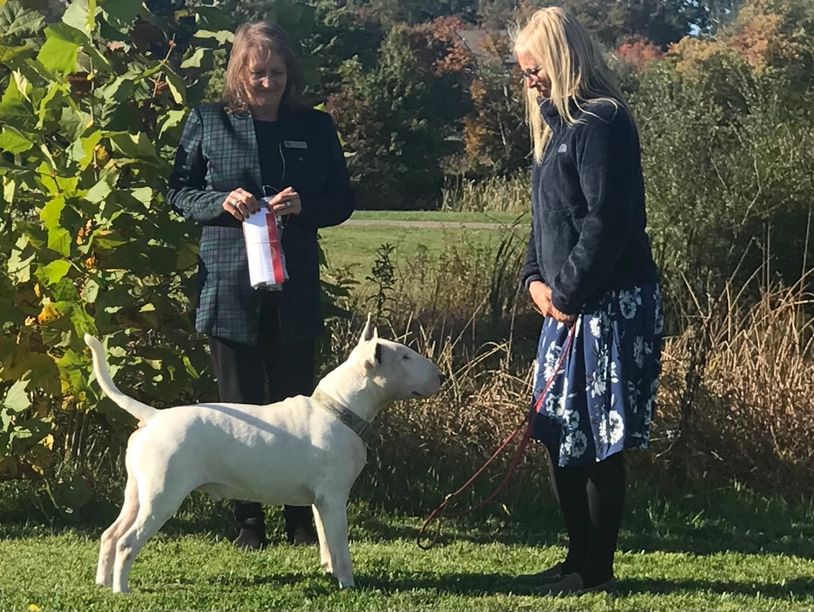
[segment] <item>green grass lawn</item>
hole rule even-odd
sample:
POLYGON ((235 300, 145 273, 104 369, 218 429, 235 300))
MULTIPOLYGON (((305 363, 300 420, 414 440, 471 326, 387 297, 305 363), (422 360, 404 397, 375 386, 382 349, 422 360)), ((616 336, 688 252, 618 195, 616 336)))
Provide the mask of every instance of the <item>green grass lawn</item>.
POLYGON ((492 212, 488 211, 481 212, 469 211, 465 212, 443 211, 374 211, 356 210, 351 218, 355 220, 386 220, 409 221, 428 221, 458 223, 466 222, 487 223, 497 223, 510 225, 519 218, 524 224, 528 224, 530 217, 528 212, 522 213, 499 211, 492 212))
POLYGON ((448 227, 369 226, 343 225, 320 230, 320 241, 330 266, 334 268, 348 268, 355 279, 362 282, 369 273, 376 257, 376 251, 385 242, 395 247, 392 259, 397 266, 409 266, 419 257, 434 259, 446 248, 470 249, 475 248, 495 249, 508 232, 516 232, 525 240, 529 225, 528 217, 506 212, 484 213, 464 213, 429 211, 357 211, 352 216, 353 220, 433 222, 438 223, 496 223, 504 227, 493 229, 479 229, 448 227))
POLYGON ((555 515, 544 509, 535 519, 510 522, 493 518, 449 525, 443 542, 427 553, 417 548, 413 539, 421 520, 376 512, 370 516, 358 502, 351 507, 351 531, 357 589, 340 592, 334 580, 319 572, 316 548, 292 547, 278 542, 262 553, 236 551, 222 532, 176 519, 148 543, 131 574, 132 595, 115 595, 93 584, 100 526, 57 530, 30 525, 0 525, 0 610, 72 610, 436 610, 440 611, 553 610, 593 611, 608 610, 730 610, 735 611, 814 610, 814 511, 811 506, 793 506, 732 491, 714 491, 705 496, 679 496, 669 499, 645 492, 634 495, 617 559, 618 593, 556 598, 536 595, 534 582, 522 577, 561 559, 563 541, 555 515))

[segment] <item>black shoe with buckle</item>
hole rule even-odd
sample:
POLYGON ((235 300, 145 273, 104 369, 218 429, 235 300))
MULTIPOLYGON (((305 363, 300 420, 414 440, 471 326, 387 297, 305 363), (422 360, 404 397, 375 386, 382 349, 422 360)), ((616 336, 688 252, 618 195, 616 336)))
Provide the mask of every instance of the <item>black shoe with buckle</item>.
POLYGON ((247 519, 241 523, 239 535, 233 540, 233 544, 239 548, 251 550, 260 550, 266 548, 268 544, 266 536, 264 521, 262 517, 260 518, 253 518, 247 519))

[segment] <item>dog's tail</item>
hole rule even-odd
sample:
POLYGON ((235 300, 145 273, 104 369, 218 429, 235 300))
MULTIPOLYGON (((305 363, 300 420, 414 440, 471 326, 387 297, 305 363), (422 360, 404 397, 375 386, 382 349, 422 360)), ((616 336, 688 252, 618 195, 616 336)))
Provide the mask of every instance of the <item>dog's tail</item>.
POLYGON ((98 339, 86 333, 83 338, 92 351, 94 371, 100 386, 106 395, 114 402, 123 409, 141 421, 147 422, 157 414, 158 410, 126 395, 117 388, 110 376, 107 362, 104 356, 104 350, 98 339))

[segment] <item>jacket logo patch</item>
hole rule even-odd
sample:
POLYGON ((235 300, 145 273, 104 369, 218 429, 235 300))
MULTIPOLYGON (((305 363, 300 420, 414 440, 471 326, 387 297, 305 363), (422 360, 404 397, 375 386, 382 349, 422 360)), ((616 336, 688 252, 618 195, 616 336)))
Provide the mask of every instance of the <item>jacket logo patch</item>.
POLYGON ((566 143, 562 143, 559 147, 557 152, 560 153, 566 153, 567 151, 567 145, 566 143))
POLYGON ((283 143, 286 148, 293 149, 308 149, 308 145, 306 141, 284 140, 283 143))

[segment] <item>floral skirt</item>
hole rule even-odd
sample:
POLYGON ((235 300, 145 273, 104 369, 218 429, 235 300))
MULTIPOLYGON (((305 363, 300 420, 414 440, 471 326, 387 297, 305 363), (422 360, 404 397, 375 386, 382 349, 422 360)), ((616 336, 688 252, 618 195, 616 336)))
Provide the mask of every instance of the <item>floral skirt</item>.
POLYGON ((560 359, 570 328, 548 317, 543 324, 535 363, 532 408, 538 408, 532 437, 546 445, 558 467, 571 467, 602 460, 624 449, 645 448, 649 445, 650 428, 658 386, 663 322, 660 287, 657 282, 621 290, 610 291, 585 307, 574 323, 573 336, 566 355, 560 364, 560 359), (538 400, 552 376, 554 380, 538 405, 538 400))

